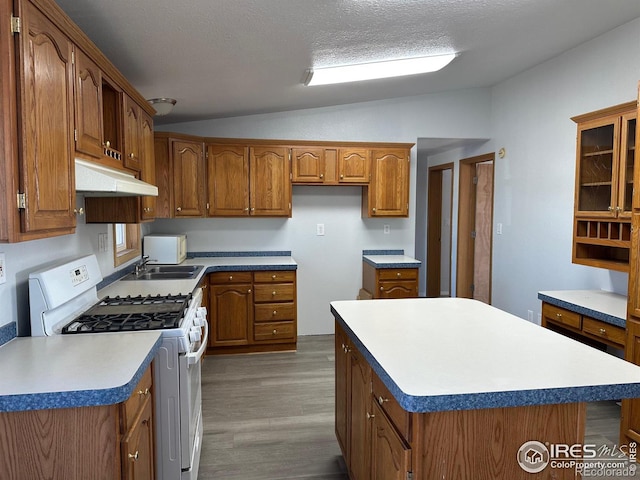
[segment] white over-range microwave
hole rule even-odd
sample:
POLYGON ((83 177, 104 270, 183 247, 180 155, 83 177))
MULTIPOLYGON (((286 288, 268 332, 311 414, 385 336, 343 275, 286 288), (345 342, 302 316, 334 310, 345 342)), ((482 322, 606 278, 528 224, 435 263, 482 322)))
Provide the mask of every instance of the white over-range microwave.
POLYGON ((186 235, 182 234, 151 234, 143 237, 143 255, 149 257, 148 264, 178 264, 186 259, 187 252, 186 235))

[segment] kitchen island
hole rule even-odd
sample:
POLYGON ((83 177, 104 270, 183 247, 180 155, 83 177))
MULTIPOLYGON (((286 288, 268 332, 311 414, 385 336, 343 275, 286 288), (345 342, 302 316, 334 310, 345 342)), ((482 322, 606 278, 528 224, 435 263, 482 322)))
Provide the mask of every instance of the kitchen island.
POLYGON ((634 365, 475 300, 445 298, 331 302, 331 308, 336 320, 336 432, 352 480, 370 478, 405 479, 410 471, 414 479, 455 478, 493 479, 575 478, 576 468, 555 468, 548 446, 581 444, 584 439, 586 401, 640 397, 640 368, 634 365))

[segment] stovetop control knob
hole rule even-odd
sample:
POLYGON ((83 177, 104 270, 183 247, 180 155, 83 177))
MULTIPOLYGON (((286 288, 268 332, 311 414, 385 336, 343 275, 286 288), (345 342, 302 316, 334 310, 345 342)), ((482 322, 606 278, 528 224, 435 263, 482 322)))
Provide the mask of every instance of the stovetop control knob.
POLYGON ((200 341, 201 339, 201 332, 200 327, 192 327, 189 333, 189 338, 191 342, 195 343, 200 341))

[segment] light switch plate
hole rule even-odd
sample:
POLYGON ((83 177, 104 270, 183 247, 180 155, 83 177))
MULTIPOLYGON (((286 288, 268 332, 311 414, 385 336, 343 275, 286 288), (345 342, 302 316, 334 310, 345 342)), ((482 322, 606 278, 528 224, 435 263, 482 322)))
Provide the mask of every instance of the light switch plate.
POLYGON ((5 253, 0 253, 0 284, 5 284, 7 275, 6 270, 6 262, 5 253))
POLYGON ((324 236, 325 234, 325 225, 323 224, 317 224, 316 227, 316 235, 319 236, 324 236))
POLYGON ((386 234, 390 234, 390 225, 386 224, 383 227, 383 233, 386 234))

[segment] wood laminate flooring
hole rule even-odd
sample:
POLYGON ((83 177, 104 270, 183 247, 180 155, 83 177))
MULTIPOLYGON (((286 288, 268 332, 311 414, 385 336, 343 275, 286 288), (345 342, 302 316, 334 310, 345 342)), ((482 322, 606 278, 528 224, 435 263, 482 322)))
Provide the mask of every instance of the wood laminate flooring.
MULTIPOLYGON (((204 436, 198 480, 347 480, 348 478, 334 431, 334 335, 298 337, 298 352, 206 357, 202 370, 204 436)), ((620 407, 613 402, 598 402, 588 404, 585 442, 611 446, 618 445, 620 407)), ((600 480, 611 479, 618 477, 589 477, 600 480)), ((640 480, 640 472, 634 477, 626 477, 640 480)))

